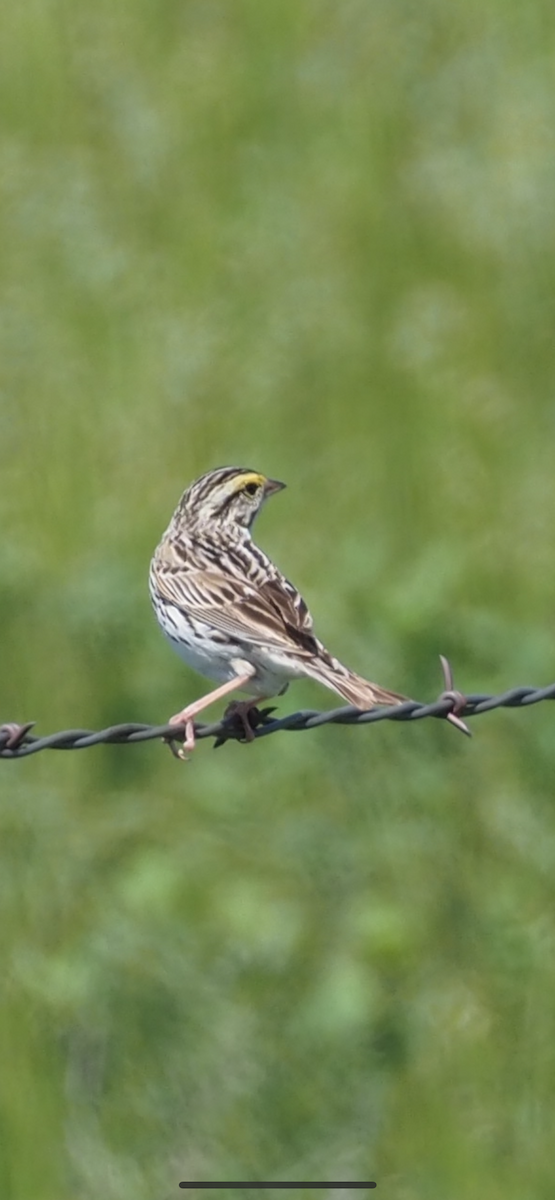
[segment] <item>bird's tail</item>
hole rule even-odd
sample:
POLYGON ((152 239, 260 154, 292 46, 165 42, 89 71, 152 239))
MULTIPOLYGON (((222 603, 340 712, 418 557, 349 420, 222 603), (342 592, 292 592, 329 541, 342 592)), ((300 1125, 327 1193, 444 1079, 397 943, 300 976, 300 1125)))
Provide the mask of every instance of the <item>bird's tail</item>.
POLYGON ((337 660, 329 657, 329 663, 322 658, 313 660, 307 670, 307 674, 336 692, 350 704, 364 711, 379 706, 389 706, 402 704, 407 701, 408 697, 385 689, 376 684, 370 682, 349 669, 337 660))

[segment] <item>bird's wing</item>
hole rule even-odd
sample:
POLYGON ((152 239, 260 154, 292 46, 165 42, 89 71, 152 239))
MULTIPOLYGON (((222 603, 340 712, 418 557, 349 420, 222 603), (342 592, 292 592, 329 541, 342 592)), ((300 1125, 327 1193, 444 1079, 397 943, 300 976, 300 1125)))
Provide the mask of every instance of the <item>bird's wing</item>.
POLYGON ((162 597, 193 618, 206 623, 244 643, 286 650, 311 658, 318 653, 319 645, 312 632, 312 618, 302 598, 293 585, 282 577, 270 579, 256 585, 214 572, 197 569, 174 568, 166 566, 157 570, 157 587, 162 597))

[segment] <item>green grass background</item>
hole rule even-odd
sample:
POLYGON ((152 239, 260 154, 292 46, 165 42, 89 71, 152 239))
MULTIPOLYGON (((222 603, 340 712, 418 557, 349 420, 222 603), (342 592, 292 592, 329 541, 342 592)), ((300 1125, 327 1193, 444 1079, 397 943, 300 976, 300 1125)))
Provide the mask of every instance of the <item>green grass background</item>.
MULTIPOLYGON (((430 700, 441 688, 437 653, 451 657, 461 689, 487 691, 555 678, 553 529, 555 524, 555 167, 554 12, 551 0, 389 1, 224 0, 25 0, 3 8, 0 43, 0 556, 1 720, 37 720, 39 732, 136 720, 158 723, 206 687, 174 657, 156 628, 145 587, 150 554, 185 484, 211 466, 237 462, 289 481, 258 522, 258 539, 304 592, 332 651, 381 684, 430 700)), ((555 1095, 555 753, 553 712, 548 705, 476 719, 471 744, 440 722, 276 735, 250 747, 201 745, 185 767, 157 743, 0 763, 0 944, 0 1196, 13 1200, 167 1200, 183 1179, 375 1179, 387 1200, 552 1199, 555 1095)), ((279 710, 335 705, 331 694, 307 683, 294 686, 279 710)))

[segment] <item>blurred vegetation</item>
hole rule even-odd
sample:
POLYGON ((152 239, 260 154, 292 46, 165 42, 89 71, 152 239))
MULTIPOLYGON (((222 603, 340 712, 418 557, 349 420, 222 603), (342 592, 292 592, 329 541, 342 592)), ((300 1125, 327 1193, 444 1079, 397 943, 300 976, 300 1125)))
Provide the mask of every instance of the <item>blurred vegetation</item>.
MULTIPOLYGON (((287 480, 291 489, 267 506, 257 537, 303 590, 329 647, 370 678, 423 699, 440 691, 439 651, 452 658, 458 686, 471 692, 554 680, 554 563, 555 106, 552 3, 372 0, 254 2, 119 0, 25 0, 4 8, 0 46, 0 305, 1 719, 36 719, 41 732, 129 720, 160 722, 206 686, 174 657, 155 627, 145 587, 150 554, 185 484, 209 467, 237 461, 287 480)), ((186 767, 157 745, 54 754, 1 765, 0 868, 2 966, 0 1194, 4 1200, 166 1200, 183 1179, 375 1179, 389 1200, 546 1199, 552 1195, 555 1094, 555 845, 553 712, 546 706, 477 719, 471 744, 440 722, 279 735, 250 747, 202 745, 186 767)), ((291 689, 279 709, 334 705, 331 695, 307 683, 291 689)))

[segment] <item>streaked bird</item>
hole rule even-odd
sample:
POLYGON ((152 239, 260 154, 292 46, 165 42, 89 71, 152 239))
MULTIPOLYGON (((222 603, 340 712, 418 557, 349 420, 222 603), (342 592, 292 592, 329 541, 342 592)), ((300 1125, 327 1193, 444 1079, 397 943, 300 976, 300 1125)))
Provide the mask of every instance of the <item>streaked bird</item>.
POLYGON ((225 467, 208 472, 190 485, 184 493, 153 556, 150 571, 150 593, 159 624, 175 650, 195 670, 220 685, 172 717, 170 723, 185 727, 182 757, 195 746, 194 718, 214 701, 239 690, 249 698, 234 705, 234 711, 242 718, 247 741, 253 737, 247 714, 259 701, 283 694, 291 680, 309 677, 339 694, 345 701, 361 710, 403 703, 407 698, 367 681, 333 657, 314 633, 312 617, 301 594, 251 538, 251 526, 266 500, 286 486, 253 470, 240 467, 225 467))

